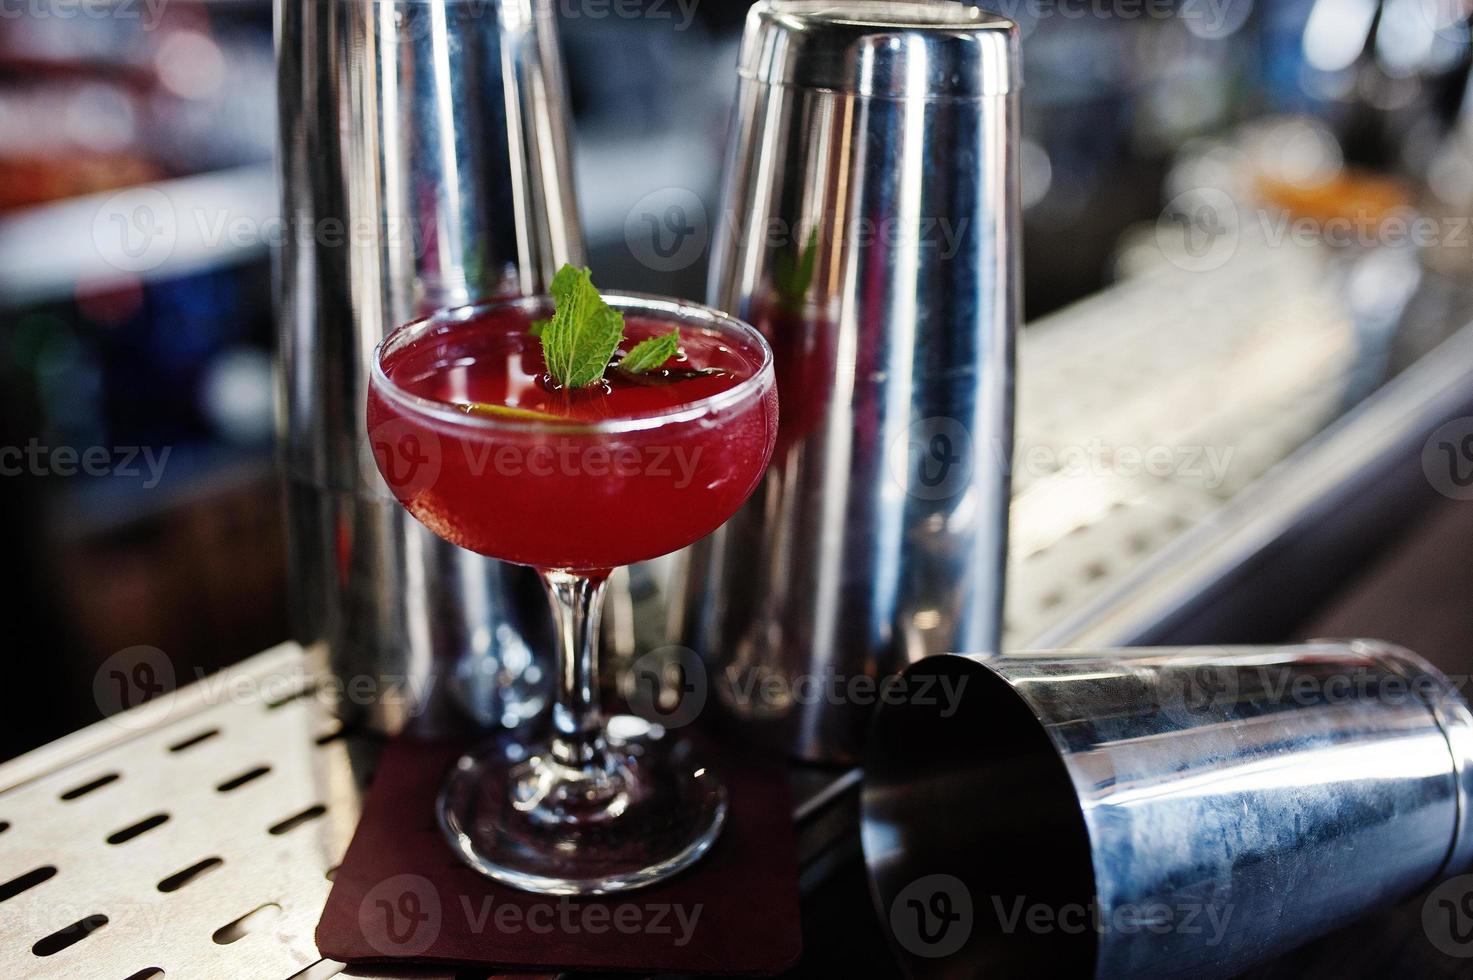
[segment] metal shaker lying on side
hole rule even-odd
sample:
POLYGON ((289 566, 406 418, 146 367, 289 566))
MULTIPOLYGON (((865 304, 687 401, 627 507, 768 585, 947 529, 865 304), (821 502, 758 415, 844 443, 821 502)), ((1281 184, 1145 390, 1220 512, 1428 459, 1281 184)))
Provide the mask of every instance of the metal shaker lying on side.
POLYGON ((910 974, 918 976, 1227 977, 1469 868, 1473 853, 1473 715, 1445 677, 1410 651, 1368 641, 1275 648, 1174 649, 1023 655, 987 660, 958 656, 931 657, 903 674, 905 701, 878 709, 863 789, 863 843, 879 911, 910 974))
POLYGON ((862 747, 875 681, 926 655, 956 649, 998 651, 1012 451, 1014 344, 1018 315, 1017 37, 1012 23, 962 3, 760 0, 749 14, 740 59, 740 81, 708 300, 759 327, 775 349, 782 427, 770 472, 752 499, 724 529, 690 551, 673 631, 706 660, 718 703, 760 739, 811 760, 853 761, 862 747))
POLYGON ((375 470, 364 418, 369 359, 376 344, 395 327, 437 307, 544 290, 562 261, 581 263, 583 250, 573 200, 564 81, 551 0, 444 0, 280 0, 276 9, 285 244, 281 254, 283 391, 293 583, 299 639, 324 642, 333 672, 342 684, 341 713, 391 731, 411 723, 430 732, 454 722, 457 702, 473 708, 484 722, 514 723, 535 713, 545 704, 551 669, 532 652, 550 650, 551 620, 535 573, 459 550, 426 531, 392 499, 375 470))

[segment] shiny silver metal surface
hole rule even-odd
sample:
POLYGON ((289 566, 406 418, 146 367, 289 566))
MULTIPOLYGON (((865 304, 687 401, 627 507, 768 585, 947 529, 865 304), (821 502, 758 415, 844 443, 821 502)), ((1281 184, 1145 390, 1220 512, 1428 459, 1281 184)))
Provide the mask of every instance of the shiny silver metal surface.
POLYGON ((1022 654, 987 660, 957 656, 930 658, 903 675, 913 699, 878 710, 863 794, 863 841, 878 904, 909 972, 917 976, 1226 977, 1466 869, 1473 858, 1468 706, 1432 666, 1405 650, 1369 641, 1291 647, 1138 649, 1104 653, 1022 654))
POLYGON ((810 760, 854 761, 863 743, 868 705, 813 694, 861 678, 889 675, 925 655, 955 649, 998 651, 1013 429, 1014 344, 1018 315, 1017 38, 1013 24, 961 3, 772 2, 759 2, 748 17, 721 215, 714 246, 711 303, 759 327, 775 349, 782 418, 777 450, 765 482, 735 519, 690 552, 673 631, 708 662, 719 703, 749 734, 810 760))
POLYGON ((1017 89, 1020 75, 1019 51, 1009 22, 972 4, 945 0, 920 3, 906 0, 769 0, 753 6, 740 56, 739 72, 743 78, 796 88, 895 98, 960 99, 1005 95, 1017 89))
POLYGON ((276 8, 285 243, 281 253, 282 410, 299 640, 325 643, 335 673, 364 683, 365 696, 343 700, 343 713, 394 732, 410 723, 431 732, 453 723, 460 702, 486 724, 514 722, 541 709, 550 675, 540 654, 550 649, 550 622, 535 574, 456 549, 417 524, 386 492, 375 470, 363 421, 370 352, 391 329, 432 309, 501 296, 541 292, 563 261, 582 263, 583 251, 573 198, 565 89, 551 0, 320 0, 283 3, 276 8))

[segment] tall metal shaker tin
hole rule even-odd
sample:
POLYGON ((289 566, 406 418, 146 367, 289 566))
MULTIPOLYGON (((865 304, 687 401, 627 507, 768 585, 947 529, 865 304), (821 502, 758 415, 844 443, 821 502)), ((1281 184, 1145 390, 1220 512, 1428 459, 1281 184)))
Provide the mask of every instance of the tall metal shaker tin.
POLYGON ((550 615, 534 573, 456 549, 419 525, 390 497, 374 467, 364 416, 369 359, 378 341, 396 326, 435 308, 502 296, 542 292, 562 261, 582 262, 583 250, 573 197, 565 86, 551 0, 277 0, 276 20, 280 110, 280 160, 285 238, 280 255, 283 443, 287 470, 293 589, 299 638, 325 647, 344 716, 388 730, 444 730, 468 707, 484 723, 515 723, 543 707, 550 676, 539 651, 550 650, 550 615))
POLYGON ((1019 314, 1018 49, 1014 24, 962 2, 862 2, 858 0, 760 0, 747 20, 708 300, 761 328, 776 350, 781 416, 779 445, 765 482, 737 518, 689 553, 673 629, 705 661, 714 701, 751 733, 804 759, 845 762, 857 760, 880 681, 926 655, 947 651, 996 654, 999 648, 1013 428, 1014 342, 1019 314))

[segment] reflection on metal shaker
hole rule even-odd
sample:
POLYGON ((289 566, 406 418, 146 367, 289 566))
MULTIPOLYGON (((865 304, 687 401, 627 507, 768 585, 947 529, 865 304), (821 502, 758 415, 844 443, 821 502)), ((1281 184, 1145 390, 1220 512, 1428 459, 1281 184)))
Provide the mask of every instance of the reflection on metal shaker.
POLYGON ((550 681, 551 621, 536 574, 458 549, 424 529, 391 498, 376 472, 364 426, 367 370, 374 346, 393 328, 432 309, 499 296, 542 292, 562 262, 583 262, 572 190, 566 97, 551 0, 423 3, 418 0, 281 0, 276 9, 284 220, 288 231, 280 259, 285 463, 288 475, 294 598, 299 639, 322 643, 343 695, 339 708, 346 718, 392 731, 411 725, 432 733, 454 723, 467 708, 484 724, 514 724, 542 709, 550 681))
POLYGON ((865 764, 861 831, 873 897, 908 977, 1015 976, 1121 978, 1223 978, 1243 975, 1248 968, 1473 868, 1473 715, 1454 682, 1405 648, 1358 639, 1287 646, 1011 653, 999 659, 941 655, 909 668, 904 677, 915 698, 880 707, 865 764))
POLYGON ((725 528, 690 551, 673 630, 707 662, 716 702, 760 739, 812 760, 854 761, 861 751, 868 714, 883 690, 877 683, 930 653, 996 653, 999 646, 1013 426, 1014 344, 1018 315, 1017 35, 1012 23, 962 3, 878 3, 763 0, 749 14, 740 60, 740 81, 708 299, 762 329, 776 350, 782 432, 772 467, 753 499, 725 528))

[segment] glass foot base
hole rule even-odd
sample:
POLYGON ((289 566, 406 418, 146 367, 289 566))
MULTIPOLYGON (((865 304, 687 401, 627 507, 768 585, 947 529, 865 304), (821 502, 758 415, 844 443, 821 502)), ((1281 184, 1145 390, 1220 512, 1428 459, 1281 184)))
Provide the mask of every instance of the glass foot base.
POLYGON ((620 716, 608 720, 604 736, 587 765, 571 766, 557 761, 547 739, 519 745, 516 734, 500 735, 459 759, 442 789, 438 805, 440 824, 455 849, 471 867, 504 884, 524 891, 554 895, 599 895, 643 887, 672 876, 698 860, 718 837, 728 811, 724 787, 692 744, 636 717, 620 716))

